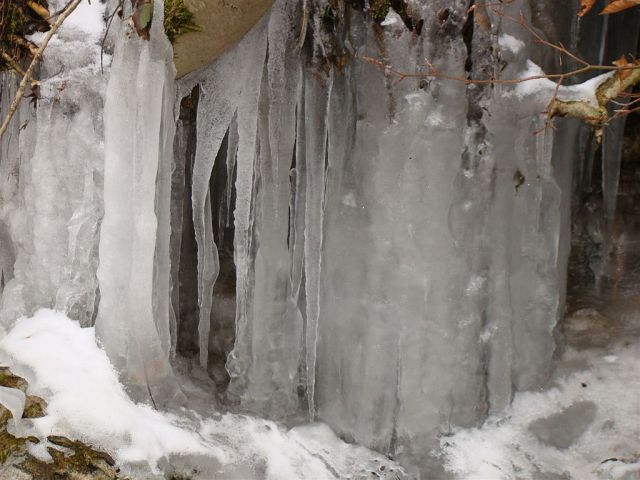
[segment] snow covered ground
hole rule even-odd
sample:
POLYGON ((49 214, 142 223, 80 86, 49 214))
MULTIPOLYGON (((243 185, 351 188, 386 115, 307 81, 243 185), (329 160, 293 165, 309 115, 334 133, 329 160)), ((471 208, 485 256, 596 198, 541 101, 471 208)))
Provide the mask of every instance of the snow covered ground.
MULTIPOLYGON (((362 447, 347 444, 338 439, 329 428, 322 424, 307 425, 287 430, 270 421, 234 414, 218 415, 214 418, 204 418, 191 411, 159 412, 146 405, 134 403, 127 395, 105 353, 96 342, 94 328, 84 328, 61 313, 50 310, 40 310, 33 317, 20 319, 0 343, 1 362, 29 381, 29 393, 41 396, 48 402, 47 416, 33 420, 24 420, 20 426, 23 436, 34 434, 42 439, 53 433, 78 439, 107 451, 136 479, 153 478, 162 471, 170 473, 177 465, 197 466, 201 476, 191 474, 193 479, 279 479, 283 480, 369 478, 372 470, 379 472, 378 478, 404 478, 402 470, 384 457, 362 447)), ((45 442, 32 449, 32 454, 46 457, 45 442)))
MULTIPOLYGON (((134 403, 127 395, 106 355, 96 342, 93 328, 83 328, 59 312, 41 309, 32 318, 22 318, 0 343, 0 360, 30 382, 30 393, 44 397, 48 401, 47 416, 21 425, 24 434, 35 434, 42 438, 54 433, 80 439, 106 450, 137 478, 151 478, 169 465, 198 465, 204 474, 226 479, 266 478, 283 480, 349 478, 367 478, 374 470, 391 478, 405 478, 403 472, 389 460, 364 448, 343 443, 323 424, 298 427, 287 431, 273 422, 241 415, 226 414, 207 419, 187 410, 161 413, 146 405, 134 403)), ((619 338, 606 348, 568 349, 559 363, 556 374, 545 391, 518 393, 511 407, 501 415, 489 419, 481 428, 460 430, 442 439, 442 457, 452 479, 477 480, 506 480, 521 479, 630 480, 640 478, 640 376, 637 367, 640 356, 640 343, 637 337, 619 338)), ((46 456, 44 447, 37 447, 32 453, 46 456)), ((583 319, 574 325, 576 329, 585 328, 583 319)))
MULTIPOLYGON (((523 392, 516 394, 513 404, 502 415, 490 418, 481 428, 460 430, 441 441, 445 463, 453 478, 468 480, 512 480, 516 479, 549 480, 631 480, 640 479, 640 372, 638 368, 640 356, 640 342, 637 336, 621 336, 605 347, 581 349, 569 348, 561 358, 558 368, 547 389, 537 392, 523 392)), ((579 330, 587 328, 585 324, 590 319, 582 317, 574 326, 579 330)))

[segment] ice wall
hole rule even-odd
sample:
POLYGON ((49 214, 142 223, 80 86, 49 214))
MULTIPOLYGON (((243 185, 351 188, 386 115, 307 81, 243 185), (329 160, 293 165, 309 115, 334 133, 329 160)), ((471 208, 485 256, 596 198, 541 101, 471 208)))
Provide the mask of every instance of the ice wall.
MULTIPOLYGON (((215 162, 226 161, 229 171, 235 171, 236 339, 227 363, 230 379, 227 396, 249 411, 291 421, 303 412, 307 419, 323 419, 347 439, 368 445, 428 471, 435 462, 427 455, 438 437, 457 425, 472 425, 508 404, 515 389, 535 388, 548 377, 554 348, 553 329, 561 311, 568 233, 568 187, 571 181, 570 153, 576 129, 563 130, 555 141, 553 131, 533 135, 544 126, 541 102, 514 95, 511 88, 467 86, 461 82, 430 79, 404 79, 365 60, 366 56, 380 59, 404 72, 423 70, 425 57, 449 76, 516 76, 529 56, 544 64, 545 56, 518 26, 494 17, 491 31, 476 27, 469 37, 466 2, 450 2, 446 19, 431 2, 412 2, 412 31, 398 15, 390 14, 383 29, 356 10, 310 1, 309 22, 303 22, 300 2, 279 1, 267 17, 240 44, 206 68, 180 81, 181 97, 199 85, 193 178, 193 212, 198 251, 200 362, 207 366, 207 337, 213 335, 210 298, 218 268, 210 201, 214 194, 210 178, 215 162), (523 42, 508 43, 501 49, 499 39, 506 33, 523 42), (306 41, 300 50, 298 27, 306 24, 306 41)), ((514 2, 506 13, 530 15, 526 2, 514 2)))
MULTIPOLYGON (((7 325, 18 317, 43 306, 63 310, 86 325, 94 321, 98 298, 96 273, 99 224, 102 214, 103 130, 102 113, 106 78, 100 71, 100 36, 103 6, 97 3, 92 6, 83 5, 67 21, 50 43, 40 69, 40 100, 25 98, 0 144, 0 324, 7 325)), ((4 116, 15 94, 17 83, 12 72, 0 73, 0 110, 4 116)), ((65 2, 51 1, 50 6, 54 11, 63 7, 65 2)), ((36 34, 32 39, 37 43, 42 38, 36 34)))

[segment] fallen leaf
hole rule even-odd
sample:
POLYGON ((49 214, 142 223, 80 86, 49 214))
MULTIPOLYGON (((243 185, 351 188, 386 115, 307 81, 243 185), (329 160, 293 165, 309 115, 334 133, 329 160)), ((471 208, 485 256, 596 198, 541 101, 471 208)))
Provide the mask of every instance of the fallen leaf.
POLYGON ((631 74, 631 70, 627 68, 633 66, 633 63, 628 61, 624 54, 617 60, 611 63, 620 69, 617 71, 619 79, 621 83, 631 74))

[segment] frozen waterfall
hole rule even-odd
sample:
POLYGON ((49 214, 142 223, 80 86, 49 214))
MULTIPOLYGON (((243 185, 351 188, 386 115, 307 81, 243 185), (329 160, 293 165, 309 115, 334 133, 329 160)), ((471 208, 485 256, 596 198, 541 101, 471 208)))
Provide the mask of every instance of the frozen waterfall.
MULTIPOLYGON (((403 79, 366 58, 380 59, 402 72, 425 72, 425 59, 450 76, 513 78, 526 69, 528 58, 545 68, 557 67, 555 58, 518 25, 494 15, 489 30, 477 27, 465 1, 448 1, 445 20, 436 2, 412 0, 403 18, 391 11, 382 26, 374 23, 358 2, 276 0, 268 14, 237 44, 204 68, 175 81, 171 47, 162 30, 162 2, 156 1, 150 42, 138 38, 124 22, 114 21, 100 69, 100 30, 65 25, 45 56, 41 99, 36 110, 25 101, 0 145, 0 320, 4 326, 40 307, 53 307, 95 328, 99 340, 134 397, 166 408, 190 403, 171 364, 186 362, 193 375, 216 385, 210 404, 291 424, 322 421, 342 438, 385 453, 418 475, 436 471, 438 438, 457 426, 473 426, 509 404, 515 391, 536 388, 550 376, 555 345, 553 328, 563 311, 569 243, 573 161, 588 140, 576 121, 561 121, 558 130, 534 134, 545 126, 544 105, 538 97, 517 95, 510 85, 483 86, 426 78, 403 79)), ((517 0, 504 8, 515 17, 520 11, 549 38, 592 52, 573 29, 576 6, 530 8, 530 2, 517 0)), ((0 103, 4 111, 15 89, 12 77, 3 73, 0 103)), ((621 128, 617 126, 604 155, 619 158, 621 128)), ((615 194, 617 171, 608 170, 605 180, 615 194)))

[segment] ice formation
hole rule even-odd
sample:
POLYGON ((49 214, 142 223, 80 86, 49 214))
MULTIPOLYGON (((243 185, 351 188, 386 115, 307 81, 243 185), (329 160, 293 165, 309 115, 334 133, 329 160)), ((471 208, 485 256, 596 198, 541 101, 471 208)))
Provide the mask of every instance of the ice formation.
MULTIPOLYGON (((502 85, 492 87, 426 78, 399 79, 364 58, 380 58, 403 72, 425 71, 424 58, 449 75, 514 78, 536 65, 550 69, 554 60, 519 27, 496 16, 490 29, 469 29, 465 2, 449 2, 445 20, 431 1, 411 1, 409 18, 390 13, 378 27, 365 12, 321 0, 307 2, 308 23, 303 21, 302 1, 277 0, 270 11, 243 40, 203 69, 175 82, 170 47, 162 32, 162 2, 156 1, 150 42, 143 41, 116 19, 101 68, 101 24, 94 21, 104 7, 95 2, 61 30, 46 55, 42 71, 43 96, 36 111, 25 102, 0 146, 0 320, 5 327, 40 307, 53 307, 92 327, 133 397, 161 407, 188 403, 170 363, 184 356, 195 359, 190 371, 197 377, 209 372, 223 401, 243 411, 290 424, 323 421, 341 437, 396 458, 415 475, 437 472, 438 437, 458 426, 472 426, 509 405, 515 391, 538 387, 549 377, 554 349, 553 330, 563 306, 569 235, 569 214, 573 158, 584 139, 574 121, 536 136, 545 120, 537 93, 502 85)), ((330 453, 347 448, 320 428, 306 435, 307 446, 339 473, 348 470, 316 444, 325 442, 330 453)), ((619 155, 621 126, 605 147, 608 191, 615 195, 615 155, 619 155)), ((531 12, 525 0, 504 6, 508 13, 544 19, 549 9, 531 12)), ((558 15, 543 26, 561 42, 568 20, 558 15)), ((8 74, 3 74, 1 104, 4 110, 16 88, 8 74)), ((111 13, 119 3, 112 0, 105 11, 111 13)))

